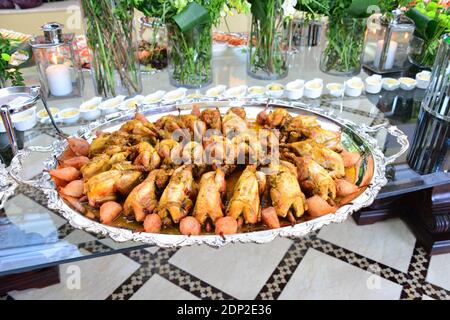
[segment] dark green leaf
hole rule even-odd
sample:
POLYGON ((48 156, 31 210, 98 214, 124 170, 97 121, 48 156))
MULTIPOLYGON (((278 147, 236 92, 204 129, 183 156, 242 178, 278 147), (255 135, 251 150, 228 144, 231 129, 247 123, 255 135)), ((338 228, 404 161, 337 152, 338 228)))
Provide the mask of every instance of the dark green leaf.
POLYGON ((434 35, 439 22, 429 17, 421 12, 415 8, 412 8, 406 12, 406 16, 407 16, 413 20, 415 24, 415 29, 417 33, 425 39, 430 38, 434 35))
POLYGON ((266 13, 265 0, 254 0, 249 2, 251 5, 251 12, 254 17, 259 20, 264 20, 266 16, 266 13))
POLYGON ((356 18, 362 17, 366 17, 373 13, 374 12, 368 12, 368 7, 373 6, 378 4, 378 0, 353 0, 348 10, 348 15, 352 17, 358 17, 356 18))
POLYGON ((192 2, 178 14, 173 17, 174 22, 176 23, 182 32, 186 32, 196 26, 209 23, 210 19, 208 11, 201 5, 195 2, 192 2))

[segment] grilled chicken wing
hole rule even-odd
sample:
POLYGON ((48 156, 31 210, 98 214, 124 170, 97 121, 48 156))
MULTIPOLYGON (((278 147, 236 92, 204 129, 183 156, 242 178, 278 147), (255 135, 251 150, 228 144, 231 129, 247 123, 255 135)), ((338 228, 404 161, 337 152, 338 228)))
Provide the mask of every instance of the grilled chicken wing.
POLYGON ((143 221, 146 215, 152 213, 158 204, 157 195, 158 190, 163 186, 170 176, 169 172, 161 169, 157 169, 150 172, 146 179, 132 190, 129 194, 125 202, 123 207, 125 215, 129 216, 133 214, 136 221, 143 221))
POLYGON ((181 219, 187 215, 192 205, 192 200, 189 198, 192 197, 194 180, 193 179, 192 166, 188 165, 184 165, 176 169, 162 195, 159 202, 156 213, 160 216, 164 223, 168 224, 170 223, 168 219, 169 215, 174 223, 178 223, 181 219))
POLYGON ((344 162, 341 155, 328 148, 324 146, 319 144, 312 140, 305 140, 303 141, 295 142, 284 145, 286 147, 292 152, 299 156, 305 157, 310 155, 313 160, 329 171, 330 171, 330 175, 334 178, 342 178, 345 174, 344 162))
POLYGON ((278 216, 282 217, 286 217, 289 213, 298 218, 303 215, 306 208, 306 198, 302 191, 298 182, 296 168, 290 162, 281 161, 279 165, 269 165, 273 173, 269 176, 270 190, 270 194, 273 206, 278 216))
POLYGON ((257 223, 260 219, 260 195, 265 188, 265 176, 260 172, 256 172, 256 166, 250 165, 243 171, 234 188, 232 197, 230 200, 227 210, 227 215, 237 219, 243 214, 246 223, 253 224, 257 223))
POLYGON ((226 190, 225 174, 220 168, 215 171, 213 171, 203 174, 200 182, 198 195, 194 209, 193 216, 203 225, 208 217, 214 222, 219 218, 223 216, 222 207, 222 197, 226 190))

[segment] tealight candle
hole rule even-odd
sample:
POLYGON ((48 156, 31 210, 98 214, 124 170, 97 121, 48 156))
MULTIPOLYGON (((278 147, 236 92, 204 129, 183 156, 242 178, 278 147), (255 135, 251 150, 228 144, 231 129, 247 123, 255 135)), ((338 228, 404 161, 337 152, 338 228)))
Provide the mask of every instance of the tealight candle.
POLYGON ((63 64, 51 64, 46 68, 45 72, 47 79, 48 84, 51 95, 56 96, 63 96, 71 94, 72 90, 73 90, 72 85, 71 76, 70 72, 69 67, 63 64))
POLYGON ((382 49, 383 51, 384 41, 380 39, 377 43, 377 47, 374 62, 375 67, 379 68, 380 66, 384 69, 392 69, 394 65, 395 56, 397 51, 398 43, 394 41, 390 41, 386 59, 385 60, 384 67, 378 65, 380 64, 382 49))

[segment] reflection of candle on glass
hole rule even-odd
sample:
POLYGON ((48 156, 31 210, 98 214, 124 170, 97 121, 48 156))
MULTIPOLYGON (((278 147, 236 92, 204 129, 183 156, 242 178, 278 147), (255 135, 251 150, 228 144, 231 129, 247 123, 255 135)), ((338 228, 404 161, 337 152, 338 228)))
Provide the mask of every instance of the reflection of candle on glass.
POLYGON ((72 91, 72 84, 70 70, 66 65, 62 64, 57 64, 56 56, 53 56, 52 60, 55 64, 50 64, 45 71, 50 92, 54 96, 62 96, 69 95, 72 91))
MULTIPOLYGON (((382 69, 389 69, 393 68, 396 52, 398 44, 394 41, 390 41, 389 48, 388 48, 385 61, 384 66, 381 66, 382 69)), ((382 49, 383 51, 384 41, 380 39, 377 43, 377 47, 374 62, 375 67, 379 67, 381 57, 382 49)))

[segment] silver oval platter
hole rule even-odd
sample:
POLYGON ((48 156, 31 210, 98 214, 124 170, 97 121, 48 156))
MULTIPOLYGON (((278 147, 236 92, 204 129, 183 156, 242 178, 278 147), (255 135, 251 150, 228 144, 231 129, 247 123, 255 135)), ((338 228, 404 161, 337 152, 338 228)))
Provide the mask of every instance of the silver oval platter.
MULTIPOLYGON (((284 237, 300 237, 331 223, 340 223, 344 221, 353 213, 372 204, 380 190, 387 182, 385 175, 385 167, 408 149, 408 141, 406 136, 394 126, 385 124, 374 127, 369 127, 365 125, 358 125, 348 120, 327 115, 322 111, 298 105, 281 100, 274 100, 269 104, 262 100, 250 100, 243 99, 228 101, 205 101, 195 102, 201 109, 208 108, 218 108, 223 115, 230 106, 244 106, 248 119, 256 119, 257 114, 268 106, 269 110, 275 108, 286 108, 291 115, 314 115, 323 128, 333 131, 340 131, 342 135, 342 142, 345 148, 359 151, 363 159, 356 177, 361 178, 369 170, 373 169, 372 177, 368 185, 360 195, 347 204, 340 207, 337 212, 276 229, 252 231, 222 236, 210 234, 195 236, 188 236, 176 234, 150 233, 133 231, 129 229, 102 224, 86 217, 69 206, 59 195, 48 173, 44 172, 39 181, 23 181, 19 178, 22 167, 21 163, 31 152, 52 151, 52 156, 44 163, 48 169, 56 168, 57 159, 67 147, 66 140, 56 141, 51 147, 31 147, 20 151, 13 160, 10 169, 10 173, 18 182, 26 183, 43 190, 48 199, 48 205, 50 209, 58 210, 75 228, 83 229, 90 232, 106 235, 119 242, 130 241, 136 241, 156 245, 162 247, 176 247, 197 244, 205 244, 218 247, 230 243, 242 242, 267 243, 279 236, 284 237), (392 156, 386 158, 371 134, 382 128, 386 129, 388 133, 396 137, 397 141, 401 146, 400 151, 392 156), (367 166, 369 158, 371 163, 367 166)), ((115 131, 125 122, 134 117, 134 112, 126 111, 115 114, 111 114, 79 130, 78 135, 91 142, 97 131, 115 131)), ((154 106, 147 110, 143 108, 139 111, 152 122, 167 114, 191 113, 192 103, 180 103, 168 105, 154 106)))

